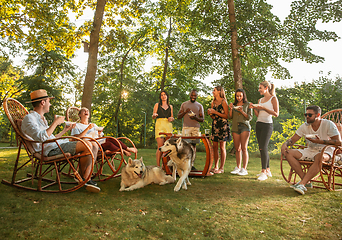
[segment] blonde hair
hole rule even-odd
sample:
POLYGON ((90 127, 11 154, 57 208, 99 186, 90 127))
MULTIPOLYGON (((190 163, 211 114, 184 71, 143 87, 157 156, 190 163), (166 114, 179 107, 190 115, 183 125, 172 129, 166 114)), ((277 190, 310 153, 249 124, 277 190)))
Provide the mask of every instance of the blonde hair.
POLYGON ((268 81, 264 81, 259 84, 265 87, 265 88, 267 87, 270 94, 274 96, 276 95, 275 91, 275 87, 274 84, 270 84, 268 81))
MULTIPOLYGON (((220 92, 220 97, 226 100, 227 101, 225 94, 224 88, 221 86, 216 86, 215 89, 220 92)), ((214 100, 217 100, 215 98, 214 96, 214 100)))

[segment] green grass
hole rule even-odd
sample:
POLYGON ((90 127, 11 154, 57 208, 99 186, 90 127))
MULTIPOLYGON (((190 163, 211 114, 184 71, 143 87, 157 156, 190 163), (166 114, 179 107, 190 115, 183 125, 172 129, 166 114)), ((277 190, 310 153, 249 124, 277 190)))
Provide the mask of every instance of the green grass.
MULTIPOLYGON (((100 182, 101 192, 97 194, 89 193, 83 188, 69 194, 53 194, 25 191, 0 184, 0 220, 1 228, 0 233, 1 239, 157 239, 342 239, 342 192, 330 192, 320 189, 309 189, 306 195, 300 195, 291 189, 281 176, 278 159, 271 159, 272 178, 262 182, 256 181, 256 175, 260 170, 260 160, 257 156, 251 157, 248 169, 250 174, 242 177, 228 174, 235 166, 235 157, 228 155, 224 174, 203 178, 190 178, 192 184, 187 191, 173 192, 174 184, 162 186, 152 185, 130 192, 119 192, 120 184, 120 178, 111 179, 105 182, 100 182)), ((17 149, 0 149, 0 178, 9 179, 16 155, 17 149)), ((146 165, 155 164, 155 150, 147 149, 140 149, 138 156, 143 156, 146 165)), ((195 166, 200 166, 204 158, 204 153, 198 153, 195 166)))

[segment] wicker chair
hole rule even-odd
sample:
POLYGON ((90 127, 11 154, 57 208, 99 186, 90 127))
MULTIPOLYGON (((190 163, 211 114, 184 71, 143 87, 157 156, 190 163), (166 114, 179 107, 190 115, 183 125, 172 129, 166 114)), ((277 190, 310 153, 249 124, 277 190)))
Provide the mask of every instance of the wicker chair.
MULTIPOLYGON (((313 187, 326 189, 332 191, 342 190, 342 166, 338 163, 340 157, 339 154, 342 150, 342 147, 333 146, 335 147, 332 158, 329 162, 325 162, 321 161, 320 166, 321 170, 317 176, 312 179, 313 187)), ((287 162, 285 157, 282 154, 280 163, 281 171, 282 175, 286 182, 293 184, 299 181, 300 177, 297 175, 293 169, 284 166, 284 162, 287 162)), ((336 123, 342 123, 342 109, 336 109, 323 114, 322 118, 330 120, 336 123)), ((301 165, 304 172, 306 173, 311 166, 313 162, 311 161, 298 161, 301 165)), ((293 148, 305 148, 305 146, 298 145, 294 145, 293 148)), ((322 149, 320 157, 322 160, 324 151, 327 146, 322 149)))
POLYGON ((56 140, 65 138, 82 142, 88 149, 88 153, 72 155, 69 153, 65 153, 61 148, 62 154, 50 157, 43 156, 40 152, 36 152, 31 143, 38 143, 30 139, 23 134, 21 130, 21 122, 28 113, 24 106, 21 103, 14 99, 8 98, 3 103, 4 110, 16 134, 17 139, 19 143, 17 157, 14 166, 12 177, 13 178, 9 181, 3 179, 1 183, 8 185, 29 190, 56 193, 63 193, 75 191, 84 185, 91 178, 91 173, 87 178, 83 180, 77 168, 78 162, 80 158, 91 154, 93 165, 94 163, 94 157, 88 145, 81 139, 74 137, 62 137, 47 141, 42 144, 43 148, 46 143, 56 142, 59 147, 61 147, 56 140), (24 147, 27 153, 28 157, 22 158, 20 156, 22 146, 24 147), (31 163, 31 169, 29 166, 31 163))
MULTIPOLYGON (((122 175, 118 173, 122 165, 123 164, 127 164, 123 150, 119 141, 117 140, 128 142, 131 146, 135 148, 134 144, 129 138, 123 137, 116 138, 108 136, 97 138, 92 140, 99 142, 110 138, 119 143, 120 148, 121 149, 115 152, 111 152, 107 151, 104 155, 104 159, 97 158, 95 162, 93 180, 101 181, 105 181, 112 178, 122 175)), ((80 108, 72 106, 67 109, 66 114, 66 120, 72 122, 77 122, 80 120, 78 115, 80 108)), ((135 152, 135 158, 137 158, 137 154, 135 152)), ((85 138, 90 139, 89 136, 85 138)))

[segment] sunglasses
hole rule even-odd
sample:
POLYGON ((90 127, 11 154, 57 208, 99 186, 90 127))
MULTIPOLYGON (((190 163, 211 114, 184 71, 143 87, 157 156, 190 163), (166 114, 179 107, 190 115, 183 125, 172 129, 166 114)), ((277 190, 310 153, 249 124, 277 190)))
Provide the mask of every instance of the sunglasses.
POLYGON ((309 113, 305 113, 304 116, 307 117, 311 117, 315 114, 309 113))

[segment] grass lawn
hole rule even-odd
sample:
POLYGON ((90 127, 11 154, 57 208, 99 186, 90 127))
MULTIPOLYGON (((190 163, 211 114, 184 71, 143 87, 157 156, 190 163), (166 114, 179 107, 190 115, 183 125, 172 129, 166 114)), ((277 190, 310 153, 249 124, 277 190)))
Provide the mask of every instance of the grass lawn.
MULTIPOLYGON (((130 192, 119 192, 120 184, 120 178, 111 179, 107 181, 98 183, 102 190, 97 194, 89 193, 83 188, 69 194, 53 194, 25 191, 0 184, 0 235, 0 239, 188 239, 342 239, 342 192, 330 192, 320 189, 309 189, 305 195, 298 195, 282 178, 279 166, 279 158, 271 159, 271 168, 273 177, 262 182, 256 181, 256 176, 260 171, 261 165, 259 157, 251 153, 247 176, 236 176, 229 173, 235 166, 235 156, 228 155, 224 173, 204 178, 190 178, 192 184, 187 191, 181 190, 177 193, 173 192, 174 184, 162 186, 152 185, 130 192)), ((14 161, 16 156, 17 149, 0 149, 0 179, 10 179, 14 161)), ((146 165, 155 164, 155 150, 147 149, 140 149, 138 155, 143 157, 146 165)), ((195 162, 200 165, 201 161, 205 158, 204 154, 199 152, 195 162)))

